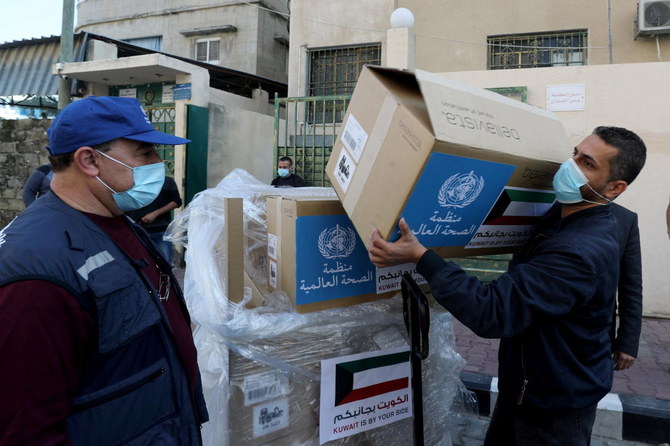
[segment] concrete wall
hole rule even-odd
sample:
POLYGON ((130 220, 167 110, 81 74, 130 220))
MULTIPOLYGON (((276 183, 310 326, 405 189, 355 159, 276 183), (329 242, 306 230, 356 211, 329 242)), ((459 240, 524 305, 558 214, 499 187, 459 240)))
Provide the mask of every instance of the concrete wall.
POLYGON ((288 12, 286 0, 275 0, 263 2, 253 2, 202 0, 151 0, 139 2, 132 0, 84 0, 77 5, 77 31, 88 31, 121 40, 158 36, 163 36, 163 52, 184 57, 194 58, 195 41, 202 38, 221 38, 221 59, 219 65, 283 82, 287 82, 286 63, 287 48, 274 38, 278 37, 288 40, 288 19, 284 14, 288 12), (182 31, 214 27, 232 25, 238 29, 233 32, 218 32, 195 35, 182 35, 182 31), (280 13, 268 11, 267 7, 276 8, 280 13))
MULTIPOLYGON (((289 87, 288 96, 306 96, 306 90, 305 78, 307 71, 307 49, 326 46, 359 44, 377 42, 385 42, 386 30, 389 26, 389 18, 394 8, 392 0, 349 0, 327 1, 291 0, 291 30, 289 56, 289 87)), ((382 57, 384 57, 384 50, 382 46, 382 57)))
POLYGON ((212 103, 209 107, 209 139, 207 175, 207 187, 214 187, 229 173, 235 168, 243 168, 261 181, 269 184, 274 177, 274 156, 273 143, 274 117, 269 115, 247 110, 228 104, 216 104, 212 103))
POLYGON ((487 70, 487 37, 497 35, 586 29, 588 33, 588 65, 610 64, 610 35, 612 43, 612 63, 653 62, 670 58, 670 36, 660 36, 657 43, 656 38, 646 37, 634 41, 633 24, 636 13, 636 1, 626 0, 593 1, 573 0, 554 1, 546 0, 517 0, 510 2, 495 0, 466 1, 458 0, 369 0, 365 1, 341 0, 334 2, 303 0, 292 0, 289 87, 289 96, 305 96, 305 48, 374 42, 382 42, 382 65, 386 60, 386 31, 390 26, 390 15, 396 7, 406 7, 414 13, 415 19, 414 31, 416 40, 416 68, 434 72, 487 70))
POLYGON ((670 192, 670 139, 670 97, 666 94, 670 77, 670 63, 643 63, 639 64, 604 65, 516 70, 458 72, 443 73, 446 77, 481 87, 528 86, 528 103, 542 108, 546 108, 546 93, 548 85, 565 84, 585 84, 585 111, 555 112, 562 122, 570 140, 570 146, 565 148, 565 159, 571 155, 573 146, 578 143, 598 125, 612 125, 626 127, 638 133, 646 143, 648 152, 646 164, 640 175, 617 202, 639 214, 644 280, 644 311, 646 315, 670 317, 670 301, 667 297, 670 286, 670 243, 666 231, 665 213, 670 192))
POLYGON ((4 228, 16 215, 24 209, 22 197, 22 192, 25 182, 35 168, 48 162, 48 152, 44 149, 48 142, 46 131, 52 120, 39 120, 25 119, 23 120, 0 120, 0 229, 4 228))

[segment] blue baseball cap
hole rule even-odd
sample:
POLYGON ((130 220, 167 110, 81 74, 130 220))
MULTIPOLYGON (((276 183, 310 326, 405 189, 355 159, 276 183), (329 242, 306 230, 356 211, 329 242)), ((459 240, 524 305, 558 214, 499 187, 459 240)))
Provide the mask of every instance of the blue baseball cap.
POLYGON ((65 107, 57 116, 47 131, 49 142, 48 150, 51 155, 70 153, 84 146, 92 146, 108 142, 119 138, 123 138, 153 144, 161 144, 172 145, 189 143, 190 139, 185 139, 157 131, 150 122, 139 101, 136 98, 97 96, 90 96, 74 102, 65 107))

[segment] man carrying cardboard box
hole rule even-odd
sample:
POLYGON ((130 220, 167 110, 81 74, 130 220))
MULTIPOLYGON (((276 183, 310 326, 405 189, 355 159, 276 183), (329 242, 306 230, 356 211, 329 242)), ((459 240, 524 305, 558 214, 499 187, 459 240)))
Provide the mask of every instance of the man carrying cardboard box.
POLYGON ((559 203, 550 210, 537 227, 534 236, 511 261, 507 272, 491 283, 485 284, 467 274, 454 263, 445 261, 419 243, 405 221, 400 221, 401 238, 393 243, 386 241, 374 230, 369 245, 370 260, 379 267, 414 261, 419 272, 426 278, 437 301, 479 336, 501 339, 499 354, 499 395, 486 438, 485 445, 541 444, 585 445, 589 443, 598 401, 611 390, 614 367, 609 336, 619 273, 620 238, 616 220, 609 203, 626 190, 644 165, 647 147, 633 131, 615 127, 599 127, 576 147, 572 158, 562 164, 553 181, 559 203))

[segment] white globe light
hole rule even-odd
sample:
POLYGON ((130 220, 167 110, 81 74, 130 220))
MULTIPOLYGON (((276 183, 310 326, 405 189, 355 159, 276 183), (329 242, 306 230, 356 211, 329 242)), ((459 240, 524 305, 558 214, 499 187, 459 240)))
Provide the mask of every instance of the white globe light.
POLYGON ((390 20, 392 28, 412 28, 414 24, 414 16, 412 12, 406 8, 397 8, 392 12, 390 20))

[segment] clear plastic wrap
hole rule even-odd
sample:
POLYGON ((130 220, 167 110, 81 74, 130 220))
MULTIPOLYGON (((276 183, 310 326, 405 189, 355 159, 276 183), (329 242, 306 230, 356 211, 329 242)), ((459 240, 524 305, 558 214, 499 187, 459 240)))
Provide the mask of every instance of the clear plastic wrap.
MULTIPOLYGON (((168 230, 169 239, 186 247, 185 297, 195 325, 194 335, 210 419, 203 427, 203 438, 207 446, 232 445, 319 445, 320 360, 405 346, 408 339, 402 316, 402 300, 400 295, 383 301, 304 314, 295 313, 287 303, 285 292, 267 292, 266 265, 267 246, 265 198, 270 195, 334 197, 332 188, 279 189, 261 183, 243 170, 236 169, 214 188, 201 192, 173 222, 168 230), (242 198, 244 212, 245 272, 265 298, 265 305, 246 309, 252 291, 247 287, 240 303, 232 303, 225 294, 227 278, 221 273, 226 251, 216 245, 226 224, 223 202, 224 198, 242 198), (273 397, 287 405, 275 407, 287 408, 289 427, 262 434, 257 433, 259 418, 258 406, 271 404, 273 397), (249 396, 266 392, 270 386, 273 390, 267 398, 249 396)), ((455 351, 450 315, 440 308, 431 308, 430 355, 423 363, 424 425, 426 444, 450 444, 449 425, 464 410, 461 403, 469 397, 458 376, 465 362, 455 351)), ((327 443, 349 445, 411 444, 413 428, 411 418, 327 443)))

